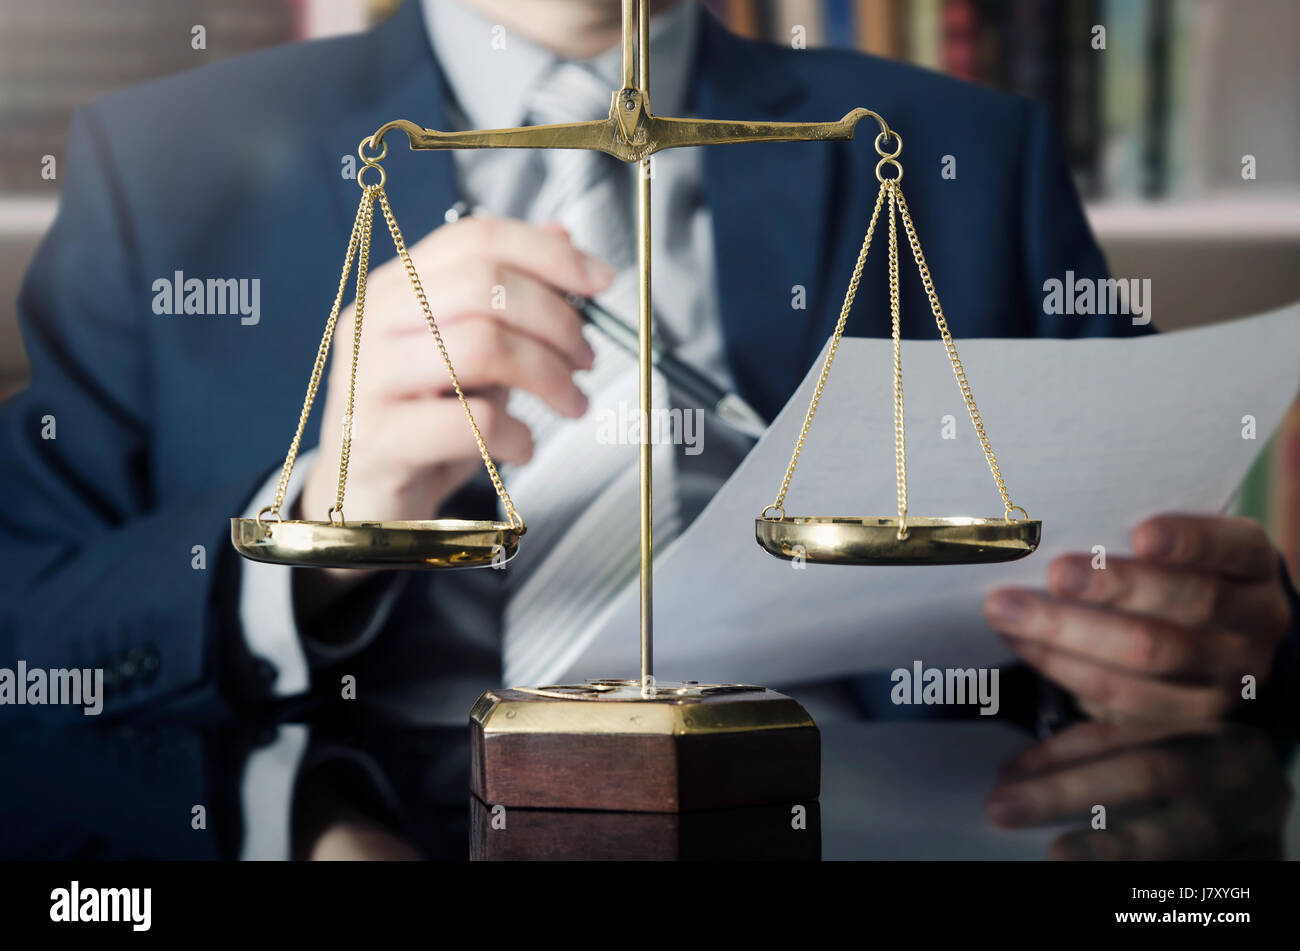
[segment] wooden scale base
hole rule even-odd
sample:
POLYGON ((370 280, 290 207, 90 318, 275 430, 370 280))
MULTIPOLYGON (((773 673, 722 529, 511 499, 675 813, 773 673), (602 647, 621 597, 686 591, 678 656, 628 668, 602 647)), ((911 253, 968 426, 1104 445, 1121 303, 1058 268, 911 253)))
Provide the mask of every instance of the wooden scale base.
POLYGON ((525 809, 510 810, 503 822, 488 805, 470 797, 470 861, 819 861, 822 855, 819 803, 812 801, 676 813, 525 809))
POLYGON ((644 693, 636 680, 604 680, 575 685, 485 691, 471 709, 471 792, 485 805, 523 808, 672 813, 785 803, 814 803, 818 797, 820 784, 820 733, 812 719, 797 701, 766 688, 734 684, 660 683, 644 693))

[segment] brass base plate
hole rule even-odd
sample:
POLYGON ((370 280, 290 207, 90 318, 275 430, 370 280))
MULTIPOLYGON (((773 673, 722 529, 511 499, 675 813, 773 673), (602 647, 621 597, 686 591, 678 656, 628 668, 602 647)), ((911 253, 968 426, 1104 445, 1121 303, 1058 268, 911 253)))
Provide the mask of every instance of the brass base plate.
POLYGON ((789 560, 800 558, 808 562, 851 565, 932 565, 994 563, 1015 560, 1029 555, 1040 545, 1041 521, 962 517, 907 517, 907 538, 898 539, 898 517, 821 517, 756 518, 755 525, 756 538, 760 546, 775 556, 789 560))
POLYGON ((797 701, 763 687, 740 684, 703 684, 692 682, 658 683, 650 693, 642 690, 638 680, 592 680, 581 684, 495 690, 483 693, 470 711, 471 720, 479 725, 485 734, 515 733, 694 735, 814 726, 812 719, 797 701), (553 702, 537 703, 538 698, 553 702))
POLYGON ((408 521, 350 522, 344 524, 316 521, 284 521, 231 518, 231 537, 234 547, 246 557, 256 561, 285 565, 344 568, 429 569, 463 568, 505 563, 516 554, 520 533, 507 522, 448 519, 408 521))

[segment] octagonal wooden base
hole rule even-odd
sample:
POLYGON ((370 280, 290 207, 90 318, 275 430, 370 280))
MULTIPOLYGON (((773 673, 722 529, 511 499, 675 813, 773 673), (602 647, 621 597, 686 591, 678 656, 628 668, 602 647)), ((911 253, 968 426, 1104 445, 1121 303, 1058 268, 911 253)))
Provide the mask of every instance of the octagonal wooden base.
POLYGON ((493 813, 494 809, 471 796, 470 861, 818 861, 821 857, 820 811, 816 801, 676 813, 511 809, 503 816, 493 813))
POLYGON ((820 781, 820 735, 815 723, 795 700, 765 688, 740 685, 661 684, 649 698, 631 681, 594 681, 575 686, 503 689, 484 692, 471 711, 471 791, 483 803, 508 807, 670 813, 817 800, 820 781))

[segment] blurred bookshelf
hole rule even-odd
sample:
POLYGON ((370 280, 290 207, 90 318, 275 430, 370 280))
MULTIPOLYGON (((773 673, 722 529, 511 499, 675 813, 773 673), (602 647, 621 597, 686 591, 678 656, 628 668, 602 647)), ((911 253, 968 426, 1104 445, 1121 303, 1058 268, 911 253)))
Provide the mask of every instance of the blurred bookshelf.
POLYGON ((1089 218, 1115 275, 1150 278, 1161 310, 1155 322, 1166 330, 1213 322, 1300 300, 1300 137, 1300 4, 1290 0, 882 0, 704 0, 735 33, 790 46, 798 36, 809 44, 853 48, 1012 92, 1044 103, 1054 120, 1089 218), (1242 176, 1248 155, 1253 177, 1242 176))
POLYGON ((1292 0, 1088 0, 704 0, 735 33, 789 46, 798 32, 809 44, 853 48, 1009 91, 1043 102, 1055 120, 1081 192, 1088 198, 1171 198, 1239 184, 1243 153, 1259 158, 1259 181, 1287 187, 1300 198, 1300 7, 1292 0))
MULTIPOLYGON (((903 61, 1042 101, 1055 122, 1088 214, 1114 275, 1151 279, 1156 325, 1168 331, 1265 310, 1300 298, 1300 4, 1293 0, 875 0, 701 0, 735 33, 774 43, 842 47, 903 61), (1246 155, 1254 162, 1255 178, 1242 175, 1246 155), (1096 48, 1097 27, 1105 28, 1105 49, 1096 48)), ((42 156, 61 158, 71 112, 116 89, 267 46, 361 30, 391 13, 400 0, 0 0, 0 394, 20 386, 27 375, 13 311, 21 276, 56 210, 57 182, 41 178, 42 156), (206 50, 191 48, 193 25, 206 28, 206 50)), ((1292 414, 1278 450, 1260 464, 1272 474, 1255 475, 1243 495, 1252 513, 1266 517, 1295 566, 1300 557, 1300 415, 1292 414)))
POLYGON ((34 2, 0 0, 0 120, 7 132, 0 141, 0 193, 44 193, 40 159, 45 154, 61 157, 70 113, 104 93, 229 56, 293 39, 298 12, 294 5, 253 0, 43 0, 34 2), (203 26, 205 49, 193 49, 191 31, 196 25, 203 26))

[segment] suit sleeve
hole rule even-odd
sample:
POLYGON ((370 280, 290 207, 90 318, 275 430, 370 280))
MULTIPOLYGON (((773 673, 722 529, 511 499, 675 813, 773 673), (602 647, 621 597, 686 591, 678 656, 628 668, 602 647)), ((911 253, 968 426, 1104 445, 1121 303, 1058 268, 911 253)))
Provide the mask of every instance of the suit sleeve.
POLYGON ((129 211, 121 200, 120 177, 92 108, 74 116, 60 176, 60 211, 26 276, 19 300, 19 317, 31 364, 31 386, 0 409, 0 665, 25 660, 29 668, 102 667, 105 672, 105 712, 119 712, 142 705, 206 703, 219 674, 233 675, 241 659, 221 656, 218 640, 232 598, 217 595, 238 581, 229 564, 228 518, 242 508, 265 473, 254 468, 244 477, 187 498, 166 497, 151 479, 151 388, 146 332, 151 298, 139 272, 129 211))
POLYGON ((1020 218, 1022 276, 1026 312, 1035 316, 1031 335, 1045 337, 1135 336, 1153 332, 1151 324, 1129 314, 1074 314, 1049 312, 1049 282, 1059 281, 1061 294, 1069 293, 1066 282, 1091 281, 1094 287, 1103 289, 1110 276, 1106 259, 1091 230, 1051 117, 1042 103, 1026 103, 1027 114, 1022 150, 1020 218))

